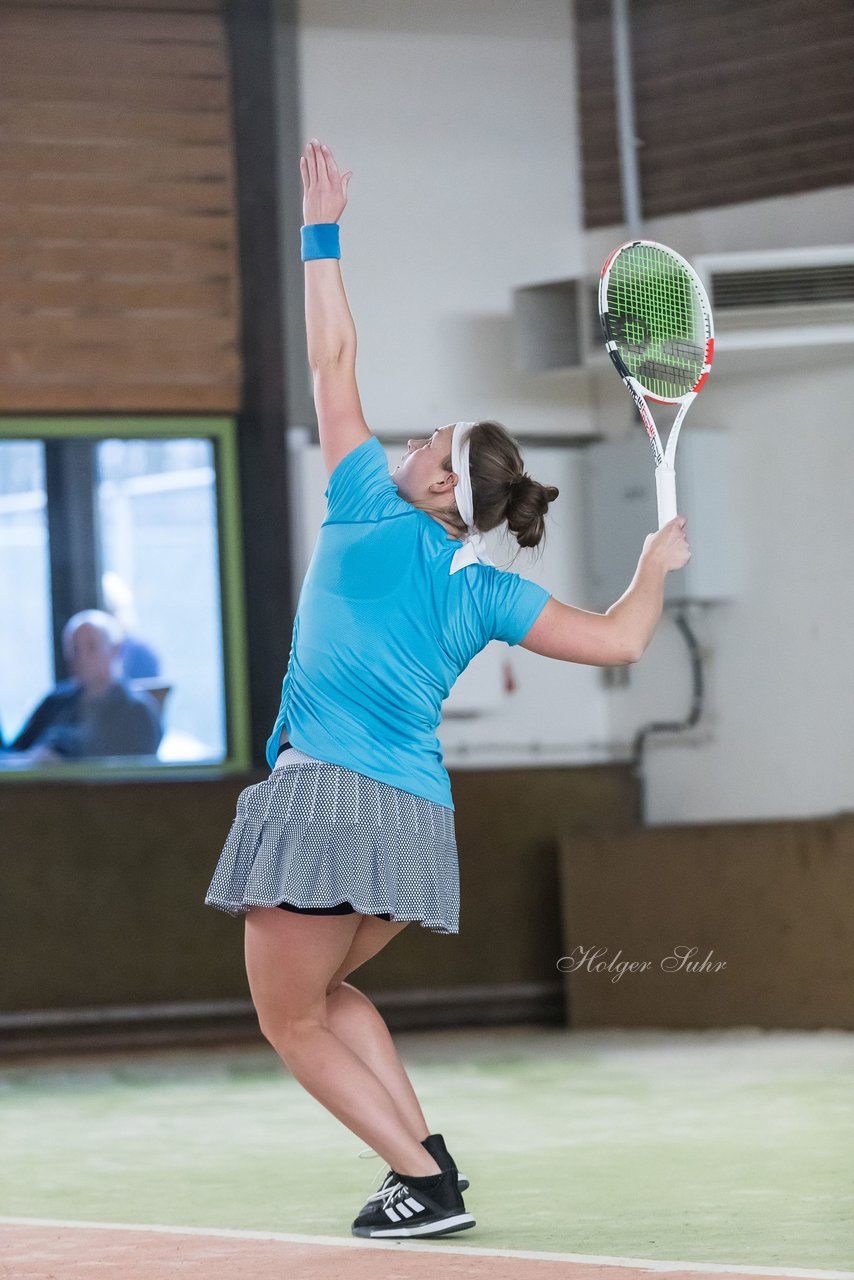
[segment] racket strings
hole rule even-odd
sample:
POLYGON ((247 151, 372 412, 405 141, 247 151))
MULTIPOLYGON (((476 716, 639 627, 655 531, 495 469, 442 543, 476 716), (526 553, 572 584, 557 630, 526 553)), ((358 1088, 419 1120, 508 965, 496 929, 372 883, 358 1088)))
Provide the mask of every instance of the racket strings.
POLYGON ((647 245, 634 245, 619 254, 612 265, 608 285, 608 319, 619 354, 631 374, 654 396, 676 398, 691 391, 701 376, 705 356, 706 338, 703 312, 691 278, 680 264, 658 248, 647 245))

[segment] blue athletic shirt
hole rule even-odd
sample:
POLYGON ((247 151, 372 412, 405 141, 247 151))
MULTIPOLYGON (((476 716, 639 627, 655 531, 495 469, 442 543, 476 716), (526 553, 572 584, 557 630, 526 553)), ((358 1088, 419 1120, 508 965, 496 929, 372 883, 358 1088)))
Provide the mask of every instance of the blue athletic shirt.
POLYGON ((514 645, 523 640, 551 595, 545 588, 512 572, 475 562, 450 575, 450 561, 461 544, 434 519, 398 495, 381 442, 373 435, 339 461, 326 487, 327 510, 299 596, 279 712, 266 748, 268 764, 274 767, 283 726, 292 745, 319 759, 334 763, 453 809, 450 783, 436 731, 441 721, 441 705, 460 673, 493 638, 514 645))

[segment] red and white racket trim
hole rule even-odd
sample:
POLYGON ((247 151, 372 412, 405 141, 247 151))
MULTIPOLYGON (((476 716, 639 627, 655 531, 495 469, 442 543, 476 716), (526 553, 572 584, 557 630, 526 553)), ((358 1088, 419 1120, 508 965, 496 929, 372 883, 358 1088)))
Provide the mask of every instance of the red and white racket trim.
POLYGON ((629 375, 624 380, 641 416, 655 456, 655 472, 658 525, 659 529, 677 516, 675 473, 673 462, 678 431, 694 393, 690 394, 681 405, 669 437, 666 452, 662 450, 661 441, 651 413, 638 383, 629 375))
POLYGON ((712 315, 705 290, 697 274, 686 259, 668 247, 652 241, 632 240, 619 246, 609 255, 600 272, 599 295, 600 312, 604 321, 608 315, 607 292, 611 266, 621 250, 637 245, 647 245, 664 250, 686 268, 696 283, 698 296, 708 328, 708 337, 700 375, 691 391, 680 397, 660 397, 652 395, 631 375, 619 356, 616 341, 606 341, 606 349, 636 404, 651 444, 654 455, 659 529, 678 515, 676 497, 674 461, 679 432, 688 409, 709 375, 714 353, 714 332, 712 315), (664 450, 647 400, 662 404, 679 404, 679 408, 664 450))

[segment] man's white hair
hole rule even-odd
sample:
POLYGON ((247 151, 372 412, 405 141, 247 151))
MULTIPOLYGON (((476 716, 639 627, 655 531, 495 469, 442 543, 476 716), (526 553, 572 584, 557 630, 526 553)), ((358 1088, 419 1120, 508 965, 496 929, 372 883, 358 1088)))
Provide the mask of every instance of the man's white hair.
POLYGON ((116 645, 120 644, 123 638, 123 631, 117 620, 111 615, 101 610, 91 609, 78 612, 68 619, 63 628, 62 635, 63 650, 66 651, 75 632, 81 625, 90 625, 97 629, 107 640, 116 645))

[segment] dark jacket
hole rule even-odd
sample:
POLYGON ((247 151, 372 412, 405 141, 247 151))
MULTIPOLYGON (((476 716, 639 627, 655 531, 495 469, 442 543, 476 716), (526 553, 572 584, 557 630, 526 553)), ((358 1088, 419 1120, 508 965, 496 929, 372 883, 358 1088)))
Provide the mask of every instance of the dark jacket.
POLYGON ((102 756, 155 755, 162 736, 162 730, 157 703, 150 695, 134 693, 125 683, 117 682, 83 708, 83 686, 74 679, 59 683, 35 709, 16 739, 9 744, 8 751, 24 751, 37 744, 47 746, 60 755, 70 759, 102 756))

